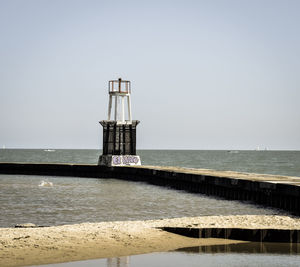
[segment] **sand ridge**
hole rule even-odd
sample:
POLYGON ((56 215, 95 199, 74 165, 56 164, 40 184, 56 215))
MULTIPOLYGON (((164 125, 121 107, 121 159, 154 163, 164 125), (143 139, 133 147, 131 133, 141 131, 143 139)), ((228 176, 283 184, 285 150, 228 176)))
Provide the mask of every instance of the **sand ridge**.
POLYGON ((105 258, 172 250, 185 247, 236 243, 245 241, 239 241, 220 239, 198 239, 185 237, 163 231, 158 227, 221 227, 258 228, 300 229, 300 219, 296 217, 272 215, 237 215, 235 216, 213 216, 189 217, 169 219, 137 221, 87 223, 39 228, 0 228, 0 266, 18 266, 53 263, 100 258, 105 258))

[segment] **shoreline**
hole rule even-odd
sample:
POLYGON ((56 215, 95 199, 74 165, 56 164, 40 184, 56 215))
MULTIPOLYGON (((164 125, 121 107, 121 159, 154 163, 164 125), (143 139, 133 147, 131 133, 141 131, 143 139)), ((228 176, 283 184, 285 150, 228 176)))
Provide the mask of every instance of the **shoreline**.
POLYGON ((160 227, 229 227, 250 228, 254 229, 259 228, 296 229, 300 229, 300 218, 291 216, 267 215, 237 215, 235 216, 211 216, 193 217, 140 221, 123 221, 92 223, 85 223, 70 225, 44 227, 40 228, 0 228, 0 258, 1 266, 21 266, 46 264, 75 261, 102 258, 107 258, 168 251, 186 247, 199 246, 206 246, 224 244, 245 243, 246 241, 210 238, 191 238, 169 233, 157 228, 160 227))

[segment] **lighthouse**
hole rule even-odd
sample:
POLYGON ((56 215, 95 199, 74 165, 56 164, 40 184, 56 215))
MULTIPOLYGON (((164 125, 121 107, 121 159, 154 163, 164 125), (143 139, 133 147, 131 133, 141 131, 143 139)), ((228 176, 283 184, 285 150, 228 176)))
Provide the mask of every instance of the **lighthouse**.
POLYGON ((117 80, 113 80, 109 81, 108 86, 109 99, 107 120, 99 121, 103 128, 103 151, 99 158, 98 165, 113 166, 141 165, 140 157, 136 154, 136 128, 139 123, 139 120, 132 120, 131 103, 131 82, 127 80, 123 80, 120 78, 117 80))

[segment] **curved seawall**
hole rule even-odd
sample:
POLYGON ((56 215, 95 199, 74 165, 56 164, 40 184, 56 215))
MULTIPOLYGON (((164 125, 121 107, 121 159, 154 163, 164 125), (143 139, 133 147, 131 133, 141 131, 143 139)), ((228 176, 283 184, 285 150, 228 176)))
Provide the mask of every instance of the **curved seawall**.
POLYGON ((300 177, 255 174, 224 171, 218 171, 202 169, 192 169, 173 167, 143 166, 137 167, 108 167, 96 165, 62 164, 51 164, 47 163, 43 164, 25 163, 0 163, 0 174, 7 174, 41 175, 56 176, 60 176, 102 178, 113 178, 134 181, 140 181, 156 185, 197 193, 220 197, 225 199, 249 201, 253 203, 285 210, 290 212, 296 215, 300 215, 300 177))

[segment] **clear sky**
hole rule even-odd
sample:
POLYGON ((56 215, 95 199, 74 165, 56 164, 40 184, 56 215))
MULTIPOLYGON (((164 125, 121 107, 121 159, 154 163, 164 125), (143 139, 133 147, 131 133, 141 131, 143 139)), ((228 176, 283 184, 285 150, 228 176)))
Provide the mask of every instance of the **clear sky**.
POLYGON ((141 121, 137 132, 138 149, 254 149, 258 146, 263 149, 300 149, 300 0, 212 0, 152 1, 50 0, 0 0, 0 148, 4 145, 8 148, 102 148, 102 128, 98 122, 107 118, 108 97, 107 90, 107 81, 121 77, 132 81, 132 100, 133 118, 141 121))

